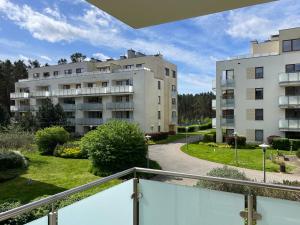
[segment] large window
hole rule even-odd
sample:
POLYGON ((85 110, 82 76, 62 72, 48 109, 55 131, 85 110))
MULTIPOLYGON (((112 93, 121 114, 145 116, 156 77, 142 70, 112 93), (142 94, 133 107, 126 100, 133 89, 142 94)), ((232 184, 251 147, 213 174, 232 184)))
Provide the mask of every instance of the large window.
POLYGON ((295 39, 291 40, 284 40, 282 44, 283 48, 283 50, 282 48, 283 52, 299 51, 300 49, 300 39, 295 39))
POLYGON ((255 99, 258 100, 262 100, 263 98, 263 88, 256 88, 255 91, 255 99))
POLYGON ((262 79, 264 76, 264 72, 263 67, 256 67, 255 70, 255 79, 262 79))
POLYGON ((255 130, 255 141, 260 142, 264 141, 263 140, 263 135, 264 137, 263 132, 263 130, 255 130))
POLYGON ((263 109, 255 109, 255 120, 263 120, 263 109))
POLYGON ((169 68, 165 68, 165 75, 168 76, 170 75, 170 69, 169 68))
POLYGON ((160 91, 161 87, 161 81, 158 81, 158 88, 160 91))
POLYGON ((300 63, 296 64, 287 64, 285 67, 286 73, 291 73, 300 72, 300 63))
POLYGON ((172 70, 172 74, 173 78, 176 78, 176 71, 172 70))
POLYGON ((161 119, 161 111, 158 111, 158 119, 161 119))
POLYGON ((233 69, 231 70, 226 70, 226 75, 225 79, 228 80, 233 80, 234 78, 234 70, 233 69))

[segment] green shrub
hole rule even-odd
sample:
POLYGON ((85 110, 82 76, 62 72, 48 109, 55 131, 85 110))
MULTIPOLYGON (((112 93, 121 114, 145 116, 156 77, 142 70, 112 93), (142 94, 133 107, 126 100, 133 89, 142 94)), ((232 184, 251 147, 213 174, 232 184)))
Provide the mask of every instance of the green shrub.
POLYGON ((292 146, 292 150, 296 150, 295 151, 299 149, 300 147, 300 140, 296 139, 290 139, 290 143, 292 146))
POLYGON ((273 140, 276 138, 280 138, 281 137, 276 135, 272 135, 268 137, 267 136, 267 140, 268 144, 272 145, 273 144, 273 140))
POLYGON ((163 140, 168 138, 169 132, 159 132, 155 133, 151 133, 145 134, 150 136, 152 137, 150 139, 154 141, 156 141, 163 140))
MULTIPOLYGON (((198 181, 197 186, 210 189, 221 191, 231 192, 238 193, 243 193, 246 191, 246 187, 245 187, 241 185, 224 183, 222 182, 218 182, 206 181, 200 180, 202 181, 198 181)), ((224 168, 216 168, 207 173, 208 176, 226 178, 240 180, 249 180, 244 173, 239 172, 237 169, 232 169, 226 166, 222 167, 224 168)))
POLYGON ((296 153, 296 155, 299 159, 300 157, 300 149, 298 149, 296 153))
POLYGON ((79 159, 88 158, 88 156, 87 152, 84 152, 81 150, 80 143, 79 141, 75 141, 73 142, 68 142, 62 145, 59 145, 55 148, 54 153, 55 156, 65 158, 74 158, 79 159))
MULTIPOLYGON (((239 148, 242 147, 246 146, 246 137, 240 136, 238 136, 237 139, 237 145, 239 148)), ((225 139, 225 141, 228 145, 235 146, 235 137, 233 136, 227 136, 225 139)))
POLYGON ((0 135, 0 148, 10 149, 25 148, 29 147, 33 142, 34 136, 32 133, 23 131, 18 127, 12 126, 8 126, 10 127, 1 130, 0 135))
POLYGON ((145 142, 143 133, 137 124, 121 121, 113 120, 100 126, 95 130, 88 132, 81 140, 81 148, 89 153, 89 157, 91 158, 93 166, 93 172, 99 175, 106 175, 118 172, 136 166, 146 166, 146 158, 147 148, 145 142))
MULTIPOLYGON (((217 143, 211 142, 205 144, 208 146, 211 147, 219 147, 217 143)), ((202 144, 202 142, 199 143, 202 144)))
POLYGON ((288 138, 275 138, 273 139, 273 143, 272 145, 274 149, 285 150, 290 150, 290 142, 288 138))
POLYGON ((43 154, 52 155, 57 145, 61 145, 65 143, 69 140, 69 133, 62 127, 56 126, 52 126, 54 127, 45 128, 36 132, 35 139, 35 141, 38 147, 39 151, 43 154))
POLYGON ((205 124, 199 125, 198 129, 201 130, 205 130, 213 128, 212 127, 212 122, 211 121, 205 124))

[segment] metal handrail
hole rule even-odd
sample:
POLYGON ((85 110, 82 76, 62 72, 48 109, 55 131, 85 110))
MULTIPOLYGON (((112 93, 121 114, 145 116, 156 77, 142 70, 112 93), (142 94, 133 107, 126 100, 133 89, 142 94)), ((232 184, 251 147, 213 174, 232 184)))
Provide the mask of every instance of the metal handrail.
POLYGON ((185 173, 176 172, 159 170, 142 168, 138 167, 134 167, 126 170, 98 180, 89 183, 84 185, 79 186, 51 196, 34 202, 29 203, 25 205, 0 213, 0 221, 2 221, 19 215, 23 213, 41 206, 52 203, 56 201, 77 193, 81 192, 96 186, 103 184, 112 180, 117 179, 130 174, 134 174, 135 178, 137 173, 153 174, 158 175, 162 175, 172 177, 177 177, 193 179, 215 182, 222 182, 224 183, 241 185, 255 187, 275 189, 277 190, 294 191, 300 192, 300 187, 275 184, 267 183, 262 183, 251 181, 239 180, 224 178, 208 176, 204 176, 185 173))

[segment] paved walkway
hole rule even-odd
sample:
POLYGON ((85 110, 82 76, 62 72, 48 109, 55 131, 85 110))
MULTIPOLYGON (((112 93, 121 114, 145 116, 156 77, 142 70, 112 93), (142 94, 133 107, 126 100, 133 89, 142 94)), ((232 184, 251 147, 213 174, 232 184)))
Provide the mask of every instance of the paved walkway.
MULTIPOLYGON (((205 175, 214 168, 218 168, 223 167, 223 164, 216 163, 196 158, 188 155, 184 153, 179 148, 185 144, 185 140, 177 141, 178 142, 168 144, 160 145, 155 145, 149 146, 149 154, 150 158, 158 162, 163 170, 180 172, 201 175, 205 175)), ((300 175, 277 173, 271 172, 267 172, 266 178, 268 182, 275 182, 273 181, 281 182, 284 180, 289 180, 291 181, 300 180, 300 175)), ((259 182, 263 180, 263 172, 255 170, 241 168, 230 166, 229 167, 237 169, 240 171, 245 173, 248 178, 255 180, 259 182)), ((197 181, 184 179, 182 180, 176 180, 175 179, 175 183, 196 184, 197 181)), ((174 182, 174 180, 167 180, 167 182, 174 182)))

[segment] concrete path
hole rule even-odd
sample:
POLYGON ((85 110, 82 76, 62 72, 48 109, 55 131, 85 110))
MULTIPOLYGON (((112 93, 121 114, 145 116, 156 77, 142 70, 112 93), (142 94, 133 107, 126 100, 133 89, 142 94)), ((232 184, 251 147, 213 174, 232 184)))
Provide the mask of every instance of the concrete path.
MULTIPOLYGON (((188 155, 184 153, 179 148, 185 144, 185 140, 180 140, 174 143, 159 145, 155 145, 149 146, 149 155, 151 159, 156 161, 159 163, 163 170, 173 171, 201 175, 205 175, 214 168, 219 168, 225 166, 222 164, 216 163, 196 158, 188 155)), ((291 181, 300 180, 300 175, 277 173, 271 172, 267 172, 266 179, 267 177, 267 182, 275 182, 273 181, 281 182, 284 180, 289 180, 291 181)), ((240 171, 245 173, 248 178, 261 182, 263 179, 263 172, 255 170, 241 168, 230 166, 229 167, 237 169, 240 171)), ((198 181, 193 180, 181 179, 179 180, 175 180, 175 183, 181 183, 193 185, 198 181)), ((165 180, 168 182, 174 182, 174 180, 165 180)))

